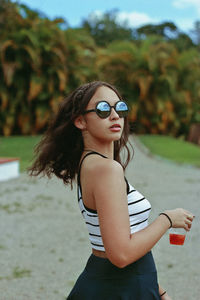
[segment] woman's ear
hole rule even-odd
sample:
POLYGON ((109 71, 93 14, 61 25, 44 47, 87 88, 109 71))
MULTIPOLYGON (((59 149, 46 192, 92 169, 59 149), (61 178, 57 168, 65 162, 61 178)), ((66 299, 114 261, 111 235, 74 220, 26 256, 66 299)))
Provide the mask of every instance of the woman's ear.
POLYGON ((82 115, 78 116, 74 121, 74 125, 79 129, 82 130, 86 129, 86 122, 83 116, 82 115))

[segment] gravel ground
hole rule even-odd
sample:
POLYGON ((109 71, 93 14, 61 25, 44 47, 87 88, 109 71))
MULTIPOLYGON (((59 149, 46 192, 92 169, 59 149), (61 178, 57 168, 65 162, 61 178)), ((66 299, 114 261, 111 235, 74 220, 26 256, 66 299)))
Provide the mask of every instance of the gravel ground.
MULTIPOLYGON (((87 231, 79 210, 76 197, 76 187, 72 191, 61 182, 55 178, 49 181, 44 178, 29 178, 24 172, 18 179, 0 183, 0 300, 64 300, 70 291, 76 279, 82 270, 91 251, 88 240, 87 231)), ((187 234, 185 246, 173 246, 169 244, 167 232, 152 251, 157 265, 159 281, 171 296, 173 300, 200 300, 200 225, 199 220, 200 210, 199 206, 200 192, 200 169, 193 167, 175 164, 151 155, 139 142, 135 136, 132 140, 135 151, 134 158, 129 165, 126 175, 130 182, 149 199, 152 205, 151 222, 162 210, 179 207, 183 207, 191 211, 196 215, 191 232, 187 234)))

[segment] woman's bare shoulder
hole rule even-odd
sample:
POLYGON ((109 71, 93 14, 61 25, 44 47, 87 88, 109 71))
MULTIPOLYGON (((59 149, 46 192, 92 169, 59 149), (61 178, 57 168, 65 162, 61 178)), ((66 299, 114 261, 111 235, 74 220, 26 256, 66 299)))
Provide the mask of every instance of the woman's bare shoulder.
POLYGON ((104 158, 100 156, 94 155, 89 158, 88 157, 88 162, 86 167, 86 171, 88 174, 89 175, 93 177, 94 175, 95 177, 97 176, 99 177, 109 175, 118 175, 118 176, 123 174, 123 169, 120 163, 112 159, 104 158))

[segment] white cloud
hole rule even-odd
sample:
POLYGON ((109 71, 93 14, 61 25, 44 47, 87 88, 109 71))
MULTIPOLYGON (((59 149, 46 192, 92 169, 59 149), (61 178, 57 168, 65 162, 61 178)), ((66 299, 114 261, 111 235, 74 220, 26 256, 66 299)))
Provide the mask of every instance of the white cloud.
MULTIPOLYGON (((146 24, 158 24, 167 20, 158 19, 152 18, 146 14, 134 11, 132 12, 118 11, 120 12, 116 12, 116 17, 118 22, 122 24, 122 23, 127 22, 127 25, 133 28, 136 28, 142 26, 146 24)), ((189 18, 185 18, 181 19, 182 18, 176 18, 176 20, 170 20, 168 21, 174 22, 177 27, 183 31, 185 32, 189 32, 190 30, 194 28, 194 20, 189 18)), ((95 18, 100 18, 104 15, 104 11, 96 10, 90 14, 90 19, 95 18)), ((181 2, 191 1, 193 0, 175 0, 181 2)))
POLYGON ((127 22, 129 26, 134 27, 142 26, 142 25, 150 23, 157 23, 160 21, 157 19, 151 18, 151 17, 144 13, 134 12, 122 12, 124 11, 117 13, 117 18, 119 22, 127 22))
MULTIPOLYGON (((144 13, 136 12, 131 12, 119 11, 121 12, 116 12, 116 18, 119 23, 123 23, 126 22, 128 26, 133 27, 137 27, 141 26, 145 24, 159 23, 161 20, 153 18, 144 13)), ((101 11, 97 10, 90 14, 90 18, 96 17, 100 18, 102 17, 104 13, 101 11)))
POLYGON ((180 29, 184 31, 188 32, 192 29, 194 28, 194 20, 192 19, 176 19, 175 23, 178 27, 180 29))
POLYGON ((97 10, 93 11, 92 13, 90 13, 89 17, 92 18, 94 17, 101 18, 104 14, 105 13, 99 10, 97 10))
POLYGON ((197 11, 199 16, 200 16, 200 0, 174 0, 172 4, 177 8, 183 9, 189 7, 193 6, 197 11))

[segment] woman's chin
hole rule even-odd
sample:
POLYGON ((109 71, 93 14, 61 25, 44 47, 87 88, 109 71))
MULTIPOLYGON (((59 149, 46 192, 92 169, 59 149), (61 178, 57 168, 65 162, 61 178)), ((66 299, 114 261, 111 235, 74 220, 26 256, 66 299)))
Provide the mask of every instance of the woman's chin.
POLYGON ((115 141, 116 141, 120 140, 121 136, 121 134, 118 135, 115 136, 115 138, 114 136, 112 140, 115 141))

